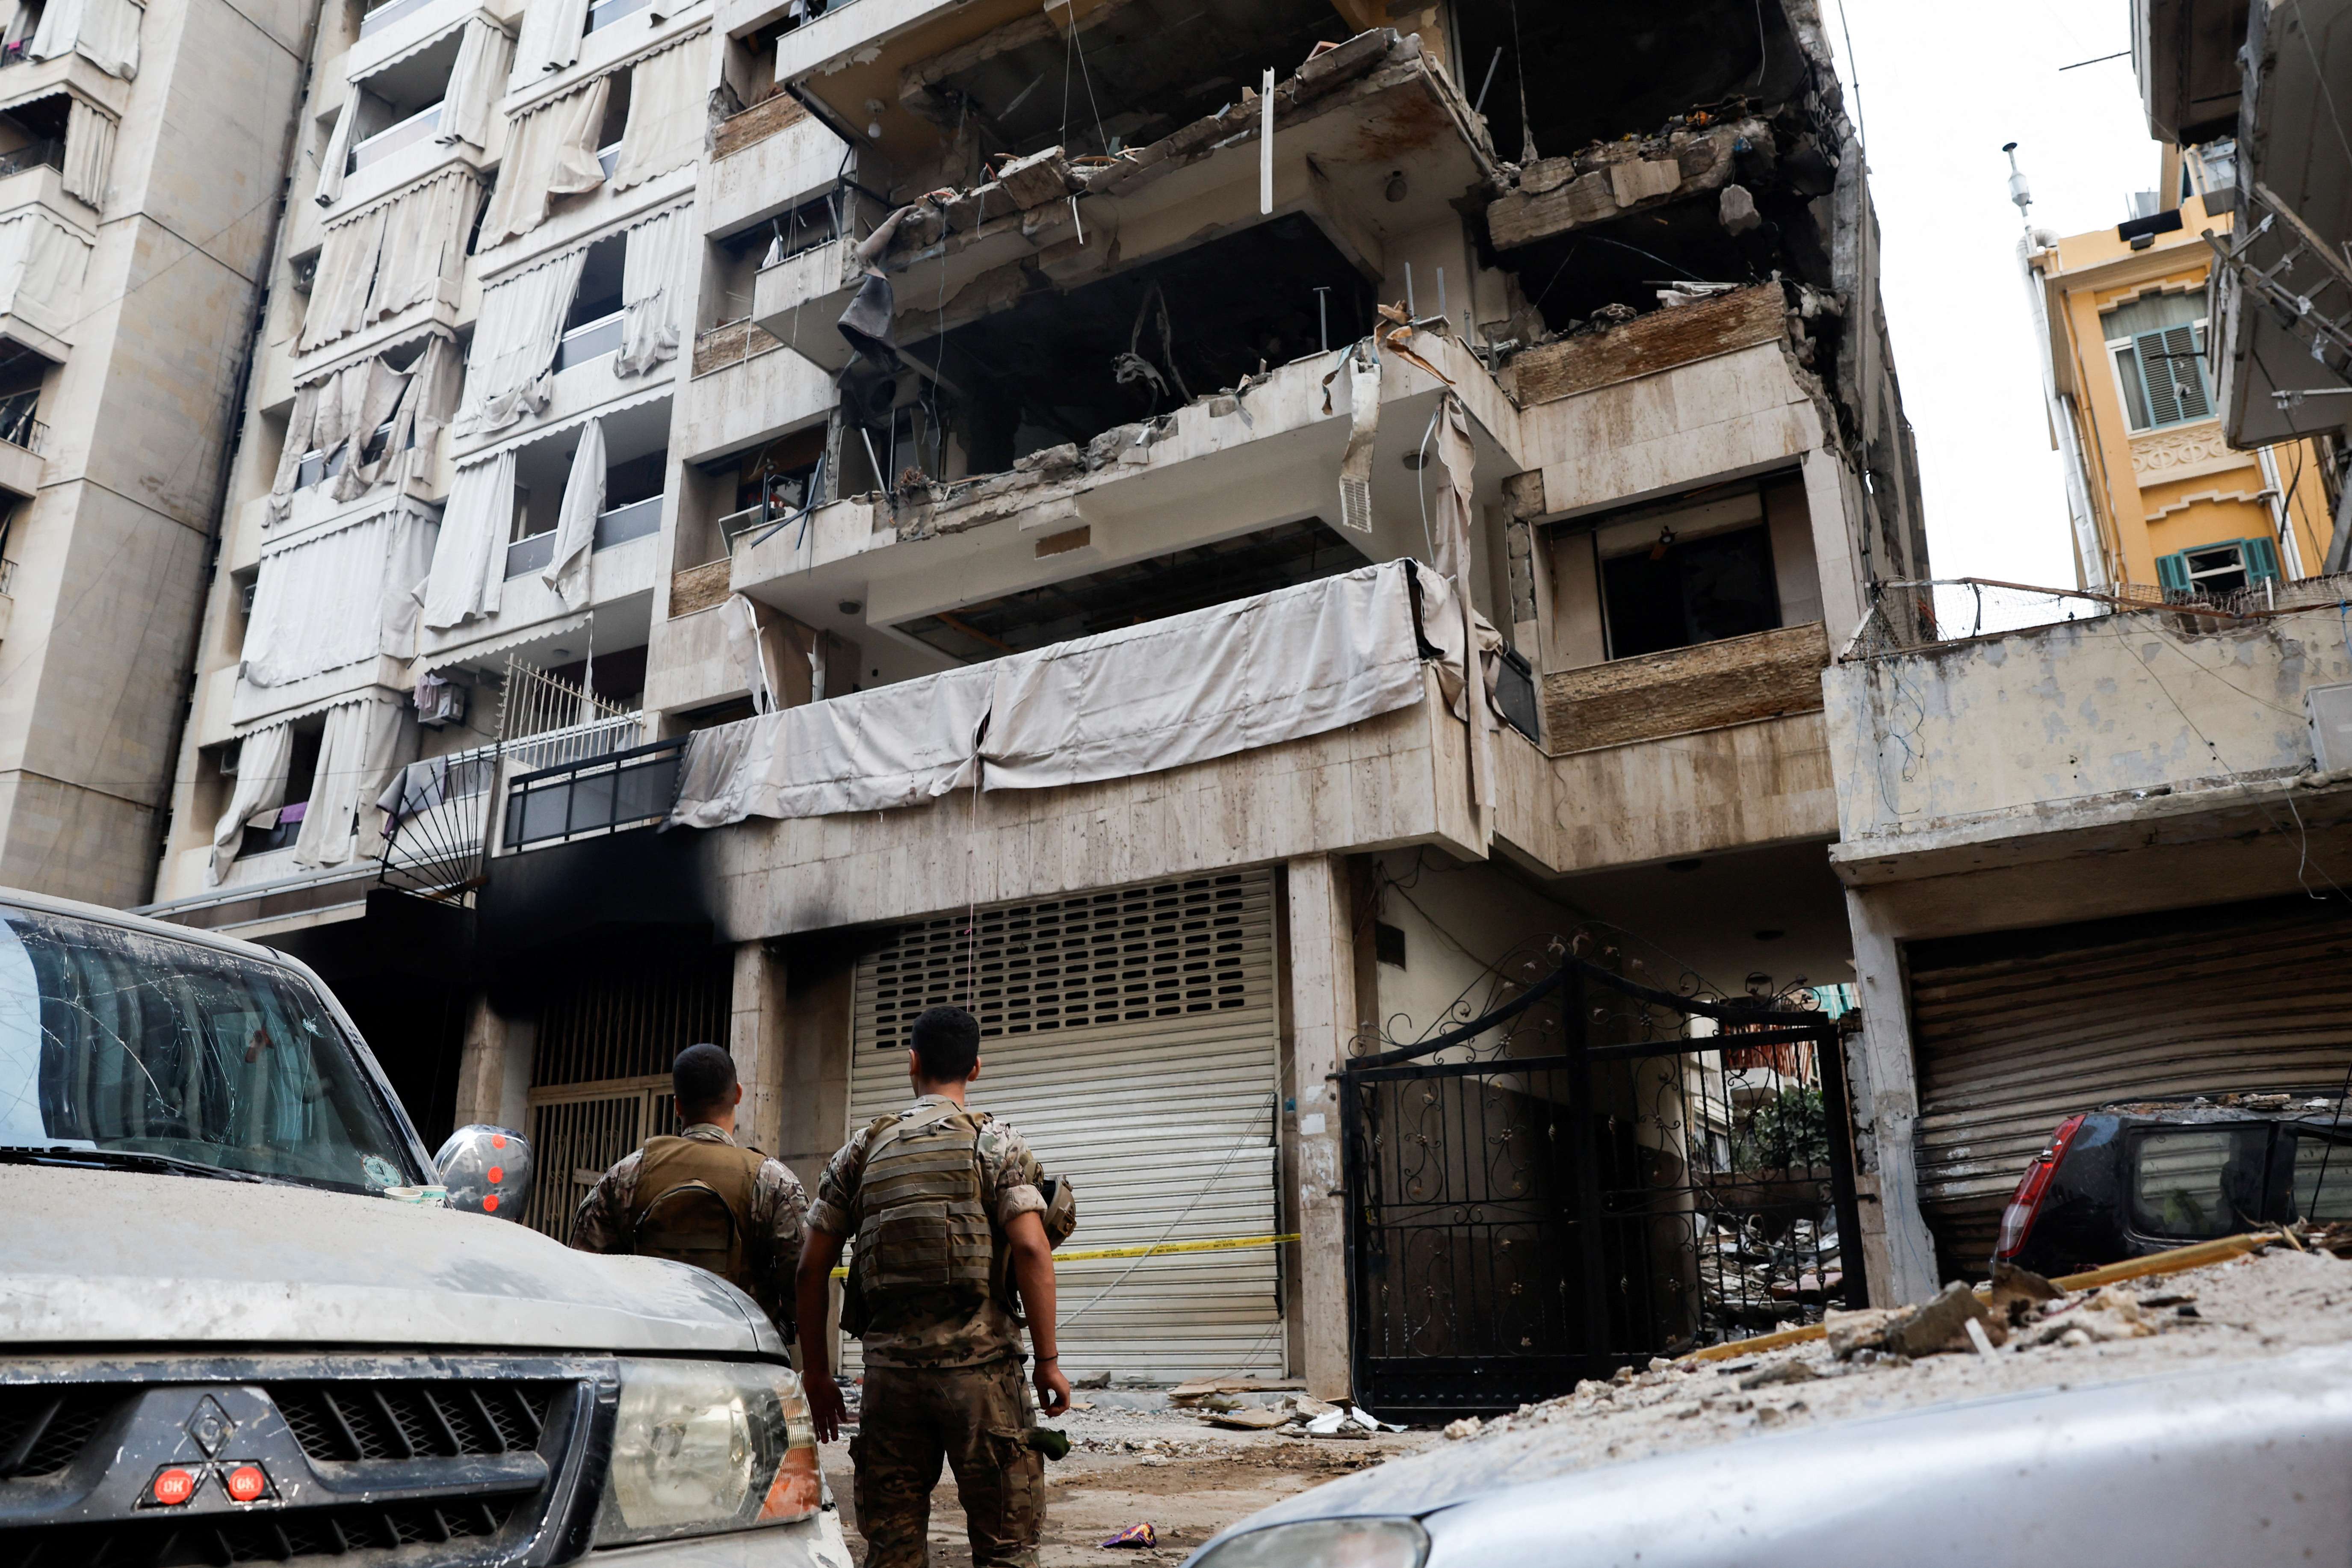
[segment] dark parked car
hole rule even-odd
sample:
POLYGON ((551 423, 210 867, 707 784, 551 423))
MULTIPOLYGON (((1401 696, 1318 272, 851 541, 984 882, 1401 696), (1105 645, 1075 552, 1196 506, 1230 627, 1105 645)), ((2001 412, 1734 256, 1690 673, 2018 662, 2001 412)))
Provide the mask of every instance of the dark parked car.
POLYGON ((2221 1105, 2203 1100, 2111 1105, 2065 1120, 2028 1167, 2004 1214, 1993 1258, 2046 1275, 2060 1275, 2180 1246, 2284 1223, 2352 1220, 2352 1126, 2333 1100, 2261 1094, 2221 1105))

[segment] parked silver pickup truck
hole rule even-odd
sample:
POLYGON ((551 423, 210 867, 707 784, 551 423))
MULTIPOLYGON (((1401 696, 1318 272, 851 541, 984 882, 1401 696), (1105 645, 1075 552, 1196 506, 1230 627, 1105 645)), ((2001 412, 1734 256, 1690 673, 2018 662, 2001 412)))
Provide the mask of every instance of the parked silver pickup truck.
POLYGON ((583 1255, 508 1220, 442 1206, 435 1167, 350 1019, 305 966, 260 948, 84 906, 0 891, 0 1562, 41 1568, 345 1560, 392 1568, 563 1563, 849 1568, 838 1519, 823 1482, 800 1386, 776 1330, 749 1299, 716 1277, 669 1261, 583 1255))

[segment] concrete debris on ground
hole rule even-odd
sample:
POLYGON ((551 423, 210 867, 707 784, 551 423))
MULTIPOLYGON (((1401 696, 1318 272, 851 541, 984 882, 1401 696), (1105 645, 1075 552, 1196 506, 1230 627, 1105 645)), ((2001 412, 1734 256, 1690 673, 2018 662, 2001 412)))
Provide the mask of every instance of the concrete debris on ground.
MULTIPOLYGON (((1456 1421, 1442 1442, 1399 1464, 1472 1465, 1498 1485, 1845 1418, 2070 1383, 2148 1375, 2215 1356, 2265 1357, 2352 1339, 2352 1264, 2332 1254, 2323 1235, 2310 1251, 2281 1247, 2195 1270, 2071 1292, 2022 1272, 2007 1274, 1986 1300, 1959 1285, 1912 1308, 1832 1313, 1827 1337, 1741 1359, 1651 1363, 1651 1369, 1580 1384, 1572 1394, 1487 1422, 1456 1421), (1977 1346, 1970 1324, 1997 1350, 1977 1346)), ((2352 1251, 2352 1226, 2339 1239, 2352 1251)))

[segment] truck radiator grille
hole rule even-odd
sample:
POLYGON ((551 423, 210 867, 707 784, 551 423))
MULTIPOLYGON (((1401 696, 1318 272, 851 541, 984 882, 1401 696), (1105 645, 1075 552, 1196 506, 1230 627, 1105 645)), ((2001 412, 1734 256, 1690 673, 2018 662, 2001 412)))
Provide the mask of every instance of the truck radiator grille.
POLYGON ((537 1448, 550 1407, 562 1385, 544 1383, 469 1379, 441 1382, 337 1381, 268 1385, 268 1393, 308 1458, 315 1462, 467 1458, 528 1452, 537 1448))
POLYGON ((368 1563, 405 1568, 483 1561, 483 1548, 467 1544, 499 1533, 520 1505, 520 1500, 490 1499, 299 1510, 252 1514, 143 1520, 32 1531, 7 1543, 22 1568, 219 1568, 236 1563, 285 1562, 367 1553, 368 1563))
POLYGON ((125 1399, 121 1394, 109 1389, 65 1386, 0 1389, 0 1479, 28 1479, 53 1474, 68 1467, 125 1399))

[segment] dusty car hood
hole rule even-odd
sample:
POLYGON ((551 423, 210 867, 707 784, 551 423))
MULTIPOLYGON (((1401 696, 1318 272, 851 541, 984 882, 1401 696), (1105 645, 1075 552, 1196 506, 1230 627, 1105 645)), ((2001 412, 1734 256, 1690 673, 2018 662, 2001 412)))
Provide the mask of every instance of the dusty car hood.
POLYGON ((18 1165, 0 1170, 0 1345, 163 1342, 173 1345, 391 1345, 723 1354, 782 1353, 781 1338, 749 1300, 712 1275, 662 1260, 584 1255, 509 1221, 318 1189, 168 1175, 18 1165))

